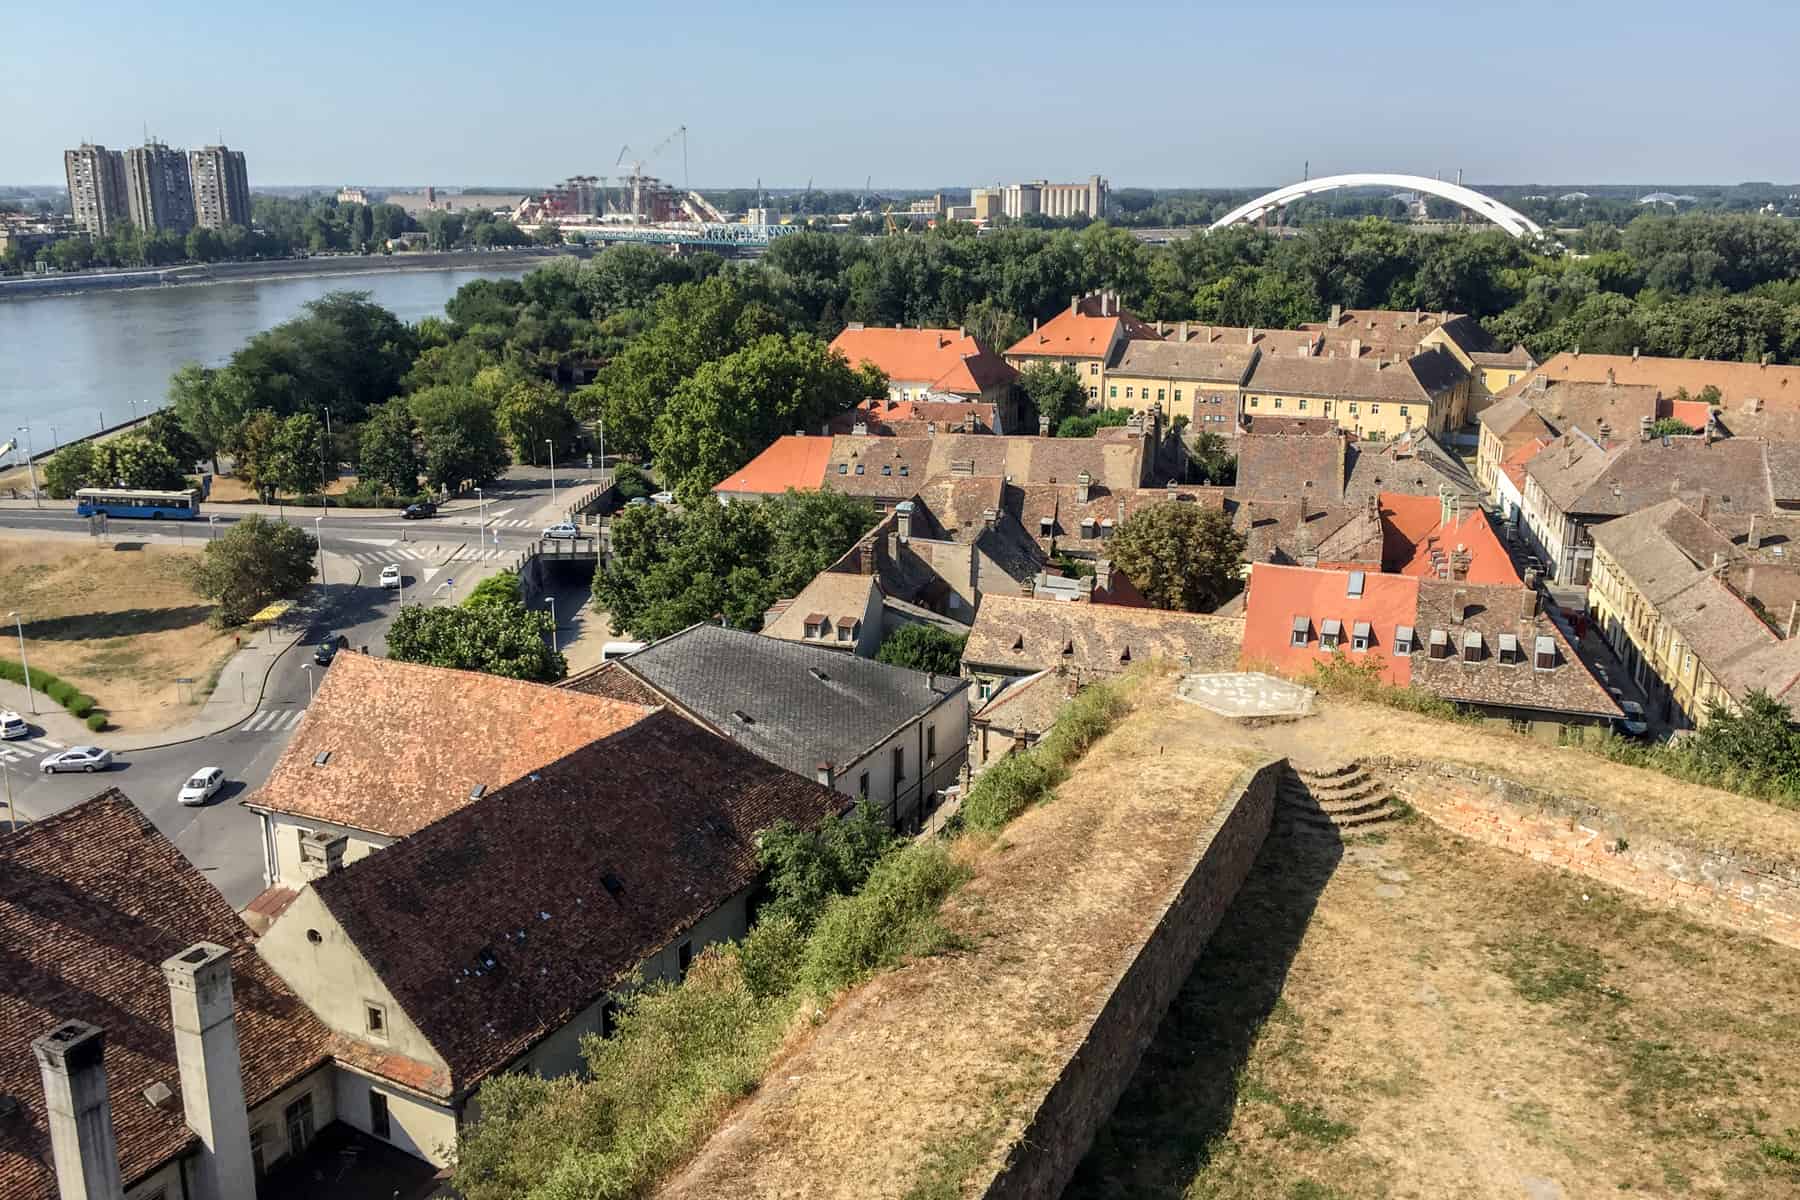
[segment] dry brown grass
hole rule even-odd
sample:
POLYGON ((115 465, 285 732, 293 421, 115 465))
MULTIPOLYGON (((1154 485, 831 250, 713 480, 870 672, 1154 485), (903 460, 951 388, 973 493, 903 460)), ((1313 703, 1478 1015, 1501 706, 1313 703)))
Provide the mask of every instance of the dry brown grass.
POLYGON ((1198 834, 1249 756, 1204 745, 1190 735, 1197 708, 1171 702, 1166 678, 1143 686, 1139 711, 1092 749, 1051 803, 1028 811, 994 839, 964 839, 958 848, 976 874, 946 905, 944 920, 968 949, 914 963, 855 990, 775 1063, 764 1085, 665 1189, 665 1196, 843 1197, 953 1195, 961 1177, 992 1170, 1129 959, 1192 864, 1198 834))
MULTIPOLYGON (((208 502, 225 504, 240 503, 259 503, 259 498, 255 491, 240 479, 232 476, 219 475, 214 477, 208 502)), ((357 483, 355 475, 346 475, 326 482, 325 495, 341 495, 357 483)))
POLYGON ((1169 1015, 1136 1078, 1066 1195, 1069 1199, 1184 1196, 1194 1200, 1359 1200, 1378 1197, 1582 1197, 1603 1195, 1790 1197, 1800 1192, 1800 995, 1793 986, 1800 955, 1751 937, 1723 934, 1510 854, 1465 842, 1418 818, 1345 850, 1280 829, 1169 1015))
MULTIPOLYGON (((175 679, 187 676, 203 682, 236 647, 232 635, 213 630, 205 623, 212 606, 188 586, 183 565, 199 552, 122 540, 113 545, 68 539, 0 537, 0 614, 17 609, 23 616, 27 650, 33 667, 55 673, 95 697, 119 728, 148 729, 179 720, 193 709, 184 699, 195 689, 176 686, 175 679)), ((0 640, 0 654, 16 657, 17 643, 0 640)))

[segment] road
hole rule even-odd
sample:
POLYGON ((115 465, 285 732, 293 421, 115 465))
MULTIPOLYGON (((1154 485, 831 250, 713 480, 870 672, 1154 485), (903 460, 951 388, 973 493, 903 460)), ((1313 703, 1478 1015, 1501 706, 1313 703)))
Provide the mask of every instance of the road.
MULTIPOLYGON (((526 547, 539 534, 550 497, 546 475, 526 468, 495 485, 484 529, 476 512, 416 521, 370 516, 327 516, 315 525, 316 509, 293 509, 284 515, 290 522, 316 531, 330 558, 324 586, 312 603, 318 615, 304 637, 274 663, 256 713, 233 729, 182 745, 122 753, 106 773, 43 775, 36 766, 48 749, 36 728, 31 740, 0 744, 0 772, 21 815, 37 819, 61 811, 109 786, 121 788, 237 908, 263 890, 259 821, 238 803, 266 780, 301 719, 322 669, 313 664, 313 651, 327 632, 347 637, 351 646, 385 654, 385 633, 399 604, 399 593, 378 587, 379 572, 388 563, 401 565, 407 603, 440 604, 465 591, 470 575, 487 573, 526 547), (204 765, 222 767, 229 782, 206 806, 187 808, 176 803, 181 782, 204 765), (346 558, 357 564, 356 580, 331 577, 346 558)), ((0 507, 0 531, 87 533, 88 521, 59 504, 45 509, 0 507)), ((217 532, 206 523, 113 519, 107 535, 116 540, 137 535, 162 543, 201 540, 217 532)), ((559 594, 559 624, 567 634, 578 596, 559 594)), ((258 681, 226 678, 218 686, 255 689, 258 681)), ((578 485, 581 477, 559 472, 558 484, 578 485)), ((215 511, 221 528, 241 518, 215 511)))

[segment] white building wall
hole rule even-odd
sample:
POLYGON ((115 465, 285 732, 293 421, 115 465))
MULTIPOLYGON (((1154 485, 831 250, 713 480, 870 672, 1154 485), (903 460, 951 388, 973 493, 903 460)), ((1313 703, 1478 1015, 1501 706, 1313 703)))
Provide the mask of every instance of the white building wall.
POLYGON ((446 1166, 453 1160, 458 1126, 455 1114, 449 1107, 352 1068, 339 1066, 335 1081, 335 1111, 338 1119, 371 1136, 377 1136, 372 1128, 370 1095, 376 1092, 386 1097, 389 1114, 389 1133, 386 1140, 397 1148, 438 1166, 446 1166))
POLYGON ((921 791, 926 795, 953 783, 967 754, 969 731, 969 687, 950 695, 923 716, 896 731, 871 752, 834 772, 833 787, 850 798, 863 796, 862 775, 868 774, 867 797, 887 812, 896 825, 908 824, 919 812, 921 791), (893 762, 895 749, 903 750, 903 780, 894 779, 893 762), (927 729, 934 729, 935 758, 926 762, 927 729))
POLYGON ((307 831, 322 831, 334 836, 342 834, 346 837, 344 865, 354 862, 377 850, 393 843, 395 838, 325 822, 279 813, 267 813, 262 815, 265 846, 265 879, 270 884, 298 888, 307 881, 300 869, 300 835, 307 831))
POLYGON ((261 1133, 262 1162, 265 1170, 272 1169, 301 1149, 291 1145, 285 1109, 309 1093, 312 1098, 313 1130, 314 1136, 338 1116, 335 1066, 325 1065, 249 1110, 249 1124, 253 1148, 257 1143, 257 1134, 261 1133))

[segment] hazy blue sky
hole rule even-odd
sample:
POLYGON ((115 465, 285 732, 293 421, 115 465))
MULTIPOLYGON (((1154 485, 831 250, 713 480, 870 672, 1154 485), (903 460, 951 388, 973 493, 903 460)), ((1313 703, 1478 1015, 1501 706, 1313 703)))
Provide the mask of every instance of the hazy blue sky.
MULTIPOLYGON (((1465 171, 1468 182, 1725 182, 1800 179, 1800 8, 1770 1, 1516 0, 1486 6, 1356 0, 1213 3, 912 2, 882 5, 693 0, 620 4, 392 0, 377 4, 203 3, 193 0, 35 3, 0 43, 0 183, 61 182, 61 149, 87 138, 123 148, 149 131, 177 145, 218 139, 247 152, 251 184, 549 183, 571 173, 611 174, 622 143, 646 149, 681 123, 688 127, 694 185, 860 186, 866 176, 889 188, 1106 174, 1116 186, 1246 186, 1346 170, 1465 171)), ((647 168, 680 182, 678 147, 647 168)))

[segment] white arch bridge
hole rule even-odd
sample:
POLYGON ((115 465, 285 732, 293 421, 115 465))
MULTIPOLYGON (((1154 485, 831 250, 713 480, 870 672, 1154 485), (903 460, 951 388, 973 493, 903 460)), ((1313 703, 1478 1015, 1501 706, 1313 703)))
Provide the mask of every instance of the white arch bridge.
POLYGON ((1540 226, 1512 208, 1474 190, 1439 180, 1409 175, 1381 173, 1353 173, 1306 180, 1268 192, 1235 209, 1214 223, 1211 229, 1220 229, 1240 222, 1256 220, 1298 199, 1346 188, 1381 187, 1425 193, 1454 203, 1496 224, 1517 239, 1542 232, 1540 226))

